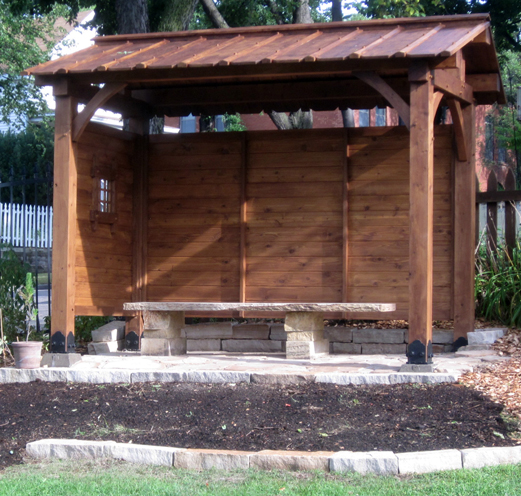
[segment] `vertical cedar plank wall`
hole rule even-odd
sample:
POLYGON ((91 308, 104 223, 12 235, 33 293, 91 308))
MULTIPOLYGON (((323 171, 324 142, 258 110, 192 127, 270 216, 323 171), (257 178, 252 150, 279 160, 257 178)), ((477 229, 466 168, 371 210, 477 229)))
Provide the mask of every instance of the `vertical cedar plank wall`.
POLYGON ((132 209, 132 193, 133 173, 131 161, 133 134, 90 123, 77 145, 78 189, 77 213, 76 284, 76 315, 121 315, 123 303, 131 301, 132 209), (109 224, 99 224, 95 232, 91 229, 90 214, 92 202, 93 179, 90 174, 95 157, 102 162, 114 163, 117 168, 117 208, 118 220, 113 234, 109 224))
MULTIPOLYGON (((234 133, 173 136, 151 136, 149 154, 148 301, 240 301, 240 229, 241 167, 246 167, 247 226, 245 240, 246 271, 245 275, 246 301, 302 301, 325 302, 342 301, 343 243, 343 169, 345 161, 345 129, 247 133, 245 154, 241 153, 243 135, 234 133)), ((408 286, 409 134, 405 128, 350 128, 348 139, 348 275, 346 301, 397 303, 397 310, 386 318, 408 318, 408 286)), ((451 300, 453 275, 452 136, 450 127, 438 127, 435 140, 434 223, 434 319, 452 318, 451 300)), ((347 314, 352 318, 372 318, 369 314, 347 314)))
MULTIPOLYGON (((151 136, 149 152, 148 301, 240 301, 241 258, 241 174, 246 166, 246 180, 245 285, 246 301, 302 301, 325 302, 342 301, 343 245, 343 191, 346 133, 344 129, 276 132, 248 132, 246 136, 246 153, 242 153, 244 133, 223 133, 151 136)), ((397 303, 397 310, 386 318, 408 318, 408 287, 409 133, 403 127, 383 128, 350 128, 348 138, 348 268, 346 301, 397 303)), ((78 144, 78 231, 76 267, 76 315, 119 315, 124 302, 131 301, 132 241, 132 134, 90 124, 78 144), (118 222, 114 233, 103 223, 93 233, 90 221, 93 182, 90 169, 95 155, 116 161, 118 168, 118 222)), ((451 300, 453 275, 452 150, 452 127, 438 127, 435 134, 434 209, 434 319, 452 318, 451 300)), ((382 315, 346 314, 352 318, 378 318, 382 315)))

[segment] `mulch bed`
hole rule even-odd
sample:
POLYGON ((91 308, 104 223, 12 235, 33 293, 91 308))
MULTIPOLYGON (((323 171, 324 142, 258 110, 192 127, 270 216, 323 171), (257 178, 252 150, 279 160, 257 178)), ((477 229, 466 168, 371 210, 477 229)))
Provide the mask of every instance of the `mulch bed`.
POLYGON ((508 436, 514 425, 502 417, 503 406, 491 400, 482 393, 466 386, 454 384, 435 385, 349 386, 314 384, 275 386, 248 384, 224 385, 169 383, 149 383, 126 385, 96 385, 35 382, 26 384, 0 384, 0 469, 23 462, 26 442, 47 438, 71 438, 181 447, 256 451, 266 449, 326 451, 350 450, 355 451, 390 450, 397 452, 488 446, 508 446, 518 443, 508 436))

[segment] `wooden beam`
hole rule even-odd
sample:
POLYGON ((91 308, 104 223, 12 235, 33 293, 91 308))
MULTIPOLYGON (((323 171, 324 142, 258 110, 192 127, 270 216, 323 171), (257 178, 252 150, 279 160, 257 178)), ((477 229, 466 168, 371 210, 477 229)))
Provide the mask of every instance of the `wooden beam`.
MULTIPOLYGON (((240 234, 239 287, 239 302, 246 302, 246 277, 247 271, 246 248, 247 209, 247 198, 246 194, 248 162, 247 135, 246 133, 242 133, 241 148, 241 162, 240 185, 240 234)), ((244 317, 244 312, 241 312, 241 317, 244 317)))
POLYGON ((82 111, 74 118, 72 132, 72 140, 77 142, 85 129, 94 113, 108 101, 113 96, 126 87, 126 83, 106 83, 88 103, 82 111))
POLYGON ((409 287, 409 342, 407 353, 409 364, 426 364, 432 362, 432 322, 433 272, 433 163, 434 159, 433 144, 434 138, 433 107, 434 89, 431 77, 420 67, 415 67, 410 76, 412 80, 410 100, 411 117, 410 140, 410 170, 409 257, 410 274, 409 287), (417 76, 421 81, 414 81, 417 76))
POLYGON ((437 69, 432 72, 434 77, 433 82, 435 88, 454 98, 455 98, 466 104, 470 104, 473 103, 473 91, 471 86, 449 73, 448 70, 442 69, 437 69))
POLYGON ((374 72, 355 72, 354 75, 379 92, 391 105, 397 112, 408 129, 410 128, 410 108, 400 95, 380 76, 374 72))
POLYGON ((474 93, 486 93, 490 92, 495 93, 499 93, 501 90, 501 82, 499 74, 489 73, 491 74, 470 74, 466 75, 466 81, 472 88, 474 93))
POLYGON ((454 341, 461 337, 466 339, 467 333, 474 330, 474 274, 475 262, 474 258, 475 242, 475 218, 476 212, 475 207, 476 191, 475 168, 475 105, 470 105, 462 110, 464 138, 467 145, 467 153, 466 160, 460 160, 458 156, 455 162, 454 181, 454 283, 454 341))
POLYGON ((451 114, 452 118, 458 158, 459 162, 466 162, 468 159, 468 145, 466 141, 465 124, 461 106, 459 101, 450 97, 447 101, 451 114))
MULTIPOLYGON (((342 238, 343 244, 342 248, 343 252, 342 261, 342 302, 347 302, 348 294, 348 278, 349 246, 349 195, 349 178, 348 174, 349 160, 349 130, 347 127, 344 131, 344 151, 342 167, 343 165, 343 182, 342 186, 343 198, 342 217, 343 215, 342 234, 342 238)), ((343 313, 343 319, 347 318, 347 314, 343 313)))
POLYGON ((77 174, 75 151, 72 139, 72 124, 76 113, 77 105, 75 100, 68 96, 57 96, 56 100, 55 123, 54 178, 53 204, 54 210, 53 230, 52 303, 51 352, 74 352, 75 302, 75 272, 76 238, 77 174))
MULTIPOLYGON (((147 301, 147 261, 148 177, 148 141, 149 119, 129 119, 129 131, 135 133, 133 160, 133 187, 132 206, 132 302, 147 301)), ((142 312, 138 312, 126 326, 126 340, 132 349, 139 349, 143 328, 142 312)))

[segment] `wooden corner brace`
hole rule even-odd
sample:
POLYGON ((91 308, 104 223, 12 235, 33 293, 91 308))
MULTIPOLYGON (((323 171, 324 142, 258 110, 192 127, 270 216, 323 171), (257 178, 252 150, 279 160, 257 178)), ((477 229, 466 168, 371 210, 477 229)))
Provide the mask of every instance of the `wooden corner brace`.
POLYGON ((392 106, 397 112, 408 129, 410 129, 410 107, 401 97, 381 76, 373 72, 354 72, 353 75, 360 79, 380 93, 392 106))
POLYGON ((454 98, 446 99, 451 113, 454 129, 458 159, 459 161, 466 162, 468 159, 468 148, 465 136, 464 118, 460 102, 454 98))
POLYGON ((118 93, 126 87, 126 83, 106 83, 94 96, 87 104, 83 110, 74 119, 72 126, 72 141, 78 141, 89 122, 91 118, 97 110, 113 96, 118 93))

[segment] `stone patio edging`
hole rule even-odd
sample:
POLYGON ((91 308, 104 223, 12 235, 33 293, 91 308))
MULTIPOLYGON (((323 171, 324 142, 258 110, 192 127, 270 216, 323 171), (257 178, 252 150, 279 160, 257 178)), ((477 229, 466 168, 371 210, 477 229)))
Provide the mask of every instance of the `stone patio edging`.
POLYGON ((356 385, 418 383, 454 383, 458 381, 460 374, 454 373, 402 373, 398 372, 386 373, 340 373, 336 372, 311 374, 295 373, 276 374, 241 371, 208 370, 148 371, 134 371, 115 369, 84 369, 48 368, 28 369, 0 368, 0 383, 25 383, 39 380, 49 382, 74 382, 95 384, 112 383, 167 382, 202 383, 235 383, 239 382, 273 384, 293 384, 305 382, 328 383, 343 385, 351 384, 356 385))
POLYGON ((223 470, 256 468, 263 470, 317 470, 329 472, 355 472, 363 474, 391 475, 435 472, 445 470, 483 468, 481 467, 521 463, 521 446, 507 447, 489 447, 403 453, 394 454, 390 451, 358 452, 343 451, 337 452, 300 452, 263 450, 258 452, 194 449, 129 444, 110 441, 92 441, 57 439, 45 439, 26 444, 27 455, 37 459, 86 459, 109 458, 140 464, 165 466, 195 470, 219 469, 223 470))

